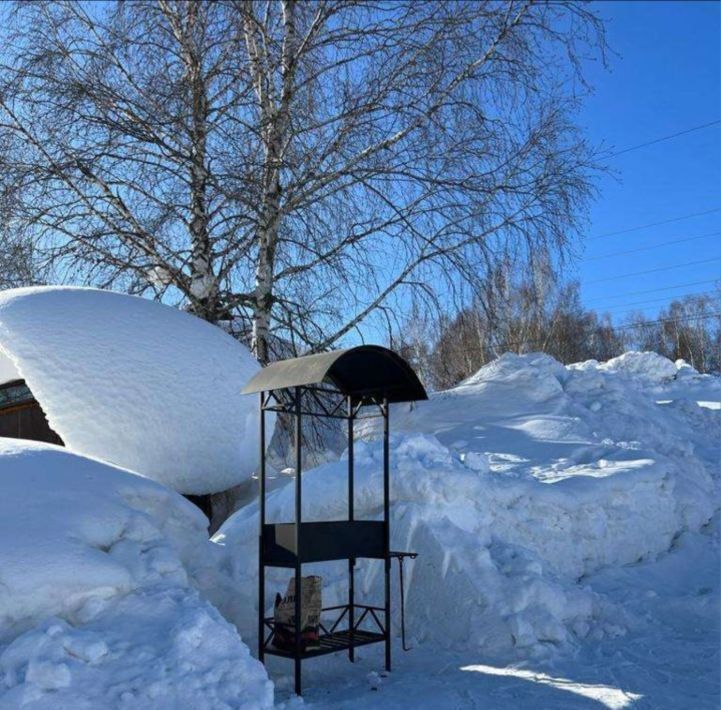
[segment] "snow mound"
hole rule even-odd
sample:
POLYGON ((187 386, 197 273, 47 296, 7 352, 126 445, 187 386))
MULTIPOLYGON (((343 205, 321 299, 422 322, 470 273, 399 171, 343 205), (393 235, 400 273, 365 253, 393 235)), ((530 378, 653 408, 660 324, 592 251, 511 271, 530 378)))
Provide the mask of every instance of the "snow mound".
POLYGON ((52 427, 71 450, 129 468, 188 495, 220 492, 249 478, 257 463, 257 402, 239 394, 244 385, 260 367, 247 349, 220 329, 183 312, 143 299, 95 289, 44 287, 0 292, 0 355, 4 352, 38 399, 52 427))
POLYGON ((637 352, 631 351, 612 359, 598 367, 603 371, 628 374, 643 382, 652 383, 659 383, 664 380, 673 378, 677 373, 678 367, 674 362, 654 352, 637 352))
MULTIPOLYGON (((437 645, 456 647, 472 644, 497 652, 569 641, 574 628, 586 634, 589 620, 597 614, 598 602, 592 593, 564 585, 534 552, 506 542, 497 522, 512 505, 512 493, 496 489, 481 471, 466 466, 433 436, 413 435, 392 438, 391 473, 393 506, 392 549, 420 551, 421 557, 411 565, 407 585, 407 620, 416 640, 431 640, 437 645)), ((236 599, 219 602, 227 616, 235 621, 244 634, 252 634, 256 588, 254 561, 257 557, 257 505, 251 504, 227 521, 213 540, 227 548, 227 567, 240 593, 236 599)), ((342 520, 346 512, 346 462, 342 461, 321 466, 303 474, 304 519, 342 520)), ((358 519, 382 518, 382 451, 377 442, 356 445, 356 509, 358 519)), ((364 603, 380 603, 382 565, 376 562, 359 561, 356 575, 364 603)), ((344 567, 317 566, 316 571, 325 578, 324 605, 343 603, 346 587, 344 567)), ((268 520, 291 520, 293 515, 293 489, 289 486, 269 494, 268 520)), ((288 572, 268 575, 278 588, 283 589, 288 572)))
MULTIPOLYGON (((452 390, 432 395, 428 402, 394 406, 391 416, 392 549, 419 551, 419 559, 410 565, 406 588, 408 624, 417 639, 455 647, 469 644, 501 657, 540 655, 579 639, 615 636, 625 630, 624 614, 587 585, 588 576, 603 568, 617 568, 664 554, 682 532, 700 530, 719 507, 719 412, 697 402, 721 402, 721 379, 687 372, 682 381, 660 374, 678 370, 675 364, 649 357, 620 359, 611 366, 592 362, 567 368, 544 354, 502 356, 452 390)), ((226 568, 241 590, 237 599, 224 602, 225 614, 251 635, 254 618, 257 505, 253 502, 228 520, 213 540, 226 547, 226 568)), ((344 519, 346 512, 346 465, 342 460, 303 473, 304 519, 344 519)), ((377 519, 381 514, 381 455, 374 423, 359 430, 366 443, 356 443, 356 517, 377 519)), ((292 520, 293 487, 283 487, 269 494, 268 520, 292 520)), ((381 565, 366 561, 360 565, 357 585, 376 602, 381 589, 381 565)), ((316 571, 327 579, 326 602, 343 603, 345 569, 336 571, 324 565, 316 571)), ((269 579, 282 591, 287 580, 280 574, 269 579)))
POLYGON ((252 658, 234 628, 190 586, 185 564, 206 551, 205 518, 194 506, 174 492, 133 473, 44 444, 0 438, 0 640, 0 708, 72 708, 125 707, 263 708, 272 706, 272 687, 262 666, 252 658))

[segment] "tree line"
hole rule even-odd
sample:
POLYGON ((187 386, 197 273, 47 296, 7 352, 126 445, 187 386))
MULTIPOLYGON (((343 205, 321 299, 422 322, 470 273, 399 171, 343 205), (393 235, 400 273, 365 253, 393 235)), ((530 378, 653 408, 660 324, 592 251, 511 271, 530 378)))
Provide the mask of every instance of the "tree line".
POLYGON ((610 314, 583 307, 577 282, 559 285, 552 281, 541 287, 537 281, 525 280, 506 282, 498 276, 490 285, 485 296, 451 314, 438 318, 431 315, 422 316, 417 309, 406 323, 406 331, 395 344, 416 368, 429 388, 440 390, 452 387, 504 352, 525 353, 542 351, 567 364, 592 359, 602 361, 619 355, 628 350, 654 351, 672 360, 683 359, 700 372, 721 374, 721 284, 712 292, 679 297, 650 317, 639 311, 629 313, 621 320, 614 320, 610 314))

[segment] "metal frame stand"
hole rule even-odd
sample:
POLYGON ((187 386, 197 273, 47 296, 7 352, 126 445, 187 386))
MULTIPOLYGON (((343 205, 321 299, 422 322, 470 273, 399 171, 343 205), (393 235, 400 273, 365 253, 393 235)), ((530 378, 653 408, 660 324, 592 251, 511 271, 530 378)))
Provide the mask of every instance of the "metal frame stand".
POLYGON ((390 672, 392 660, 390 575, 391 571, 390 528, 389 435, 389 399, 363 398, 357 399, 327 388, 297 386, 292 388, 260 393, 260 463, 259 482, 260 506, 259 522, 258 657, 263 662, 267 654, 283 656, 294 659, 295 692, 300 696, 302 689, 302 659, 347 649, 349 661, 354 662, 356 646, 385 642, 385 669, 390 672), (348 424, 348 522, 302 523, 302 415, 346 419, 348 424), (295 519, 292 523, 268 524, 266 520, 266 473, 265 458, 266 438, 265 411, 283 412, 295 416, 295 519), (301 601, 302 567, 303 563, 347 559, 349 580, 348 605, 328 608, 322 611, 341 611, 340 617, 329 629, 321 623, 320 649, 304 649, 302 644, 301 601), (383 419, 383 521, 356 521, 354 508, 354 424, 357 419, 363 419, 380 415, 383 419), (272 644, 275 632, 275 619, 265 617, 265 570, 267 566, 285 567, 294 570, 295 586, 294 643, 292 649, 277 649, 272 644), (355 598, 354 569, 358 557, 382 559, 384 563, 384 608, 357 604, 355 598), (361 415, 361 409, 373 407, 377 413, 361 415), (338 626, 347 616, 347 630, 337 631, 338 626), (323 397, 340 397, 335 406, 323 397), (360 627, 375 622, 373 631, 360 627), (382 613, 383 624, 377 614, 382 613))

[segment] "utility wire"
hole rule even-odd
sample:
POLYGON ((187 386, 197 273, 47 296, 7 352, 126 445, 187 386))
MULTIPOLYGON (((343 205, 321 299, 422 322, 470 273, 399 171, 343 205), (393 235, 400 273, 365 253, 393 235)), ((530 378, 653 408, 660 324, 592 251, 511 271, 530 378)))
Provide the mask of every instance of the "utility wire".
MULTIPOLYGON (((671 317, 649 321, 643 321, 642 325, 646 326, 651 325, 655 325, 669 323, 683 323, 709 319, 710 318, 721 317, 721 312, 713 313, 695 316, 671 317)), ((626 330, 638 327, 639 323, 633 323, 620 326, 614 326, 614 330, 626 330)), ((619 318, 624 315, 629 315, 627 314, 621 314, 619 318)))
POLYGON ((626 308, 634 306, 639 306, 672 300, 676 300, 694 296, 707 296, 711 297, 715 294, 708 292, 698 292, 694 293, 688 293, 677 296, 670 299, 668 296, 637 302, 616 304, 609 307, 600 307, 591 310, 596 310, 606 312, 615 310, 621 308, 626 308))
MULTIPOLYGON (((644 294, 661 292, 705 284, 719 282, 721 279, 710 279, 699 281, 658 288, 610 295, 602 298, 622 298, 628 296, 642 295, 644 294)), ((592 302, 599 299, 591 299, 592 302)))
POLYGON ((635 145, 610 154, 607 158, 611 158, 642 148, 669 140, 684 135, 719 124, 721 120, 718 119, 707 123, 699 125, 671 134, 635 145))
POLYGON ((593 261, 600 260, 617 256, 626 255, 659 248, 676 244, 688 242, 719 235, 721 231, 717 231, 696 236, 672 240, 652 245, 645 246, 630 250, 620 251, 602 255, 582 258, 582 261, 593 261))
POLYGON ((586 241, 591 241, 599 239, 628 233, 642 230, 648 228, 667 224, 709 214, 716 213, 721 211, 721 206, 709 210, 688 214, 660 221, 611 232, 605 233, 586 238, 586 241))
MULTIPOLYGON (((673 317, 642 322, 644 326, 655 325, 672 322, 679 323, 683 323, 701 320, 716 317, 721 317, 721 312, 714 313, 695 316, 673 317)), ((548 337, 512 342, 507 342, 496 344, 490 344, 494 349, 500 350, 539 345, 543 345, 548 342, 548 337)), ((619 326, 611 326, 614 332, 629 330, 638 327, 639 324, 628 324, 619 326)), ((590 333, 586 339, 592 337, 594 333, 590 333)), ((600 326, 605 327, 601 322, 600 326)))
POLYGON ((592 284, 612 281, 624 278, 658 272, 672 270, 689 266, 721 261, 721 257, 713 257, 715 258, 694 261, 685 263, 659 267, 652 269, 607 277, 586 282, 586 284, 592 284))

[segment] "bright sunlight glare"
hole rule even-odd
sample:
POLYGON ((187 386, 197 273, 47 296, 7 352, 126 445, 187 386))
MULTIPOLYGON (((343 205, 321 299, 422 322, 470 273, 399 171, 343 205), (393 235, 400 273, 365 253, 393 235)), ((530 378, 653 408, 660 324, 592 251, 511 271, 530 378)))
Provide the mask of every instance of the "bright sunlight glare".
POLYGON ((642 695, 628 692, 608 686, 579 683, 568 679, 552 677, 546 674, 512 667, 501 668, 484 665, 471 665, 460 668, 461 670, 481 673, 490 675, 514 677, 550 686, 592 699, 613 710, 622 710, 630 706, 636 701, 642 698, 642 695))

